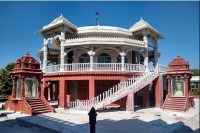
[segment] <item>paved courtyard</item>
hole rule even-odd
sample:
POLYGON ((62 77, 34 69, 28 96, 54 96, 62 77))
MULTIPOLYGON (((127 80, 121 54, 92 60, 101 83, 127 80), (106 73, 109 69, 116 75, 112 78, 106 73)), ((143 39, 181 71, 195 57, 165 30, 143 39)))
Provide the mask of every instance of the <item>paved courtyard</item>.
MULTIPOLYGON (((97 116, 96 133, 156 133, 154 132, 161 133, 182 133, 199 132, 199 100, 195 98, 195 108, 192 108, 188 111, 184 113, 182 112, 165 111, 158 108, 153 108, 141 109, 134 112, 119 111, 103 112, 99 112, 97 116)), ((16 113, 8 114, 6 118, 1 118, 0 127, 4 132, 6 128, 9 128, 10 133, 15 131, 20 131, 20 133, 31 132, 31 133, 38 132, 52 132, 75 133, 89 133, 88 114, 68 114, 62 110, 56 109, 58 113, 50 113, 34 116, 30 116, 22 114, 16 113), (9 125, 9 121, 5 119, 9 119, 11 123, 9 125), (34 124, 36 126, 30 126, 34 124), (15 130, 19 128, 21 130, 15 130)), ((1 111, 1 114, 5 114, 5 111, 1 111)))

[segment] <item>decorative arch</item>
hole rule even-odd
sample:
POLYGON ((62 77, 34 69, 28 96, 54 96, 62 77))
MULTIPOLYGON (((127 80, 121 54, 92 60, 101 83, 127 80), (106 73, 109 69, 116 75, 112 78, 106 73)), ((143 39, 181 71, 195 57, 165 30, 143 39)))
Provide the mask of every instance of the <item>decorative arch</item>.
POLYGON ((143 57, 145 57, 145 54, 141 51, 137 49, 133 48, 131 49, 129 49, 125 51, 126 55, 127 53, 128 52, 133 50, 139 52, 141 54, 142 54, 143 57))
POLYGON ((64 52, 65 56, 66 55, 70 52, 74 50, 80 49, 81 50, 86 51, 84 52, 88 53, 88 50, 85 48, 78 47, 76 48, 72 48, 64 52))
POLYGON ((79 55, 78 60, 79 63, 90 63, 90 56, 86 53, 82 53, 84 54, 79 55))
POLYGON ((114 50, 119 53, 120 53, 120 50, 116 49, 118 48, 110 47, 102 47, 100 48, 99 48, 94 51, 95 53, 103 49, 110 49, 114 50))

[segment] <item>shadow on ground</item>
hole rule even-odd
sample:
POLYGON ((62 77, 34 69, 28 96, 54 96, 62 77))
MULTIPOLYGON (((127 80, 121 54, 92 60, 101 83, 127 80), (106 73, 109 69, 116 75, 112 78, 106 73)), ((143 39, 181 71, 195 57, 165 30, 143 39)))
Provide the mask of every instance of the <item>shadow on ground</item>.
MULTIPOLYGON (((184 125, 183 122, 174 123, 172 124, 168 124, 164 121, 162 119, 158 119, 153 121, 148 121, 148 122, 137 119, 141 116, 134 116, 130 119, 125 119, 117 121, 116 120, 106 119, 97 121, 96 128, 96 133, 192 133, 196 132, 195 133, 199 132, 199 128, 195 131, 194 131, 189 127, 184 125)), ((29 124, 33 123, 39 127, 41 127, 44 129, 51 129, 50 131, 54 132, 73 133, 88 133, 90 132, 89 125, 88 123, 83 123, 77 124, 77 122, 72 122, 66 121, 48 116, 42 115, 38 115, 34 116, 30 116, 18 118, 17 119, 18 122, 24 124, 29 124)), ((155 114, 155 117, 160 117, 160 116, 155 114)), ((1 126, 3 124, 1 123, 0 123, 1 126)), ((80 118, 82 117, 80 114, 80 118)), ((67 113, 66 116, 67 118, 67 113)), ((89 117, 88 120, 89 122, 89 117)))

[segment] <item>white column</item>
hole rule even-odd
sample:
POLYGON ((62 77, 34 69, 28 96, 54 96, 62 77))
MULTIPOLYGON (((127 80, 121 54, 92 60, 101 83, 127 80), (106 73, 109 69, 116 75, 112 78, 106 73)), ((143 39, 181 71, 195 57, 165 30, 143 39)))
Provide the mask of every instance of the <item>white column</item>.
POLYGON ((145 69, 146 73, 148 70, 148 49, 145 49, 145 56, 144 61, 145 69))
POLYGON ((90 57, 90 70, 93 70, 93 57, 95 54, 95 52, 93 50, 93 45, 92 47, 91 45, 90 50, 88 53, 90 57))
POLYGON ((124 58, 126 54, 125 53, 123 48, 121 54, 120 52, 121 58, 121 62, 122 66, 121 70, 124 71, 124 67, 125 59, 124 58))
POLYGON ((148 71, 148 41, 147 34, 148 36, 148 31, 144 30, 142 32, 143 36, 143 40, 146 45, 146 48, 144 52, 145 52, 144 63, 146 69, 144 70, 147 71, 148 71))
POLYGON ((63 72, 64 70, 64 48, 63 44, 64 46, 65 36, 65 30, 62 26, 61 33, 60 42, 61 40, 60 47, 60 72, 63 72))
POLYGON ((158 48, 157 39, 155 40, 154 49, 154 68, 158 62, 158 48))
POLYGON ((48 40, 46 39, 44 39, 43 52, 43 72, 46 72, 47 60, 47 50, 48 40))

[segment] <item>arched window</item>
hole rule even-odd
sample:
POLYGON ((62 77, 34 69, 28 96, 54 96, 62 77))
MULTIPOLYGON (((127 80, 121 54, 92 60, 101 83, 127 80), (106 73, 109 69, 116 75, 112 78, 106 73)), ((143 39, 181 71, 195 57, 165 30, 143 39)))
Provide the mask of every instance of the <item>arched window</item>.
POLYGON ((81 54, 83 55, 79 56, 79 63, 90 63, 90 58, 88 54, 81 54))
POLYGON ((98 63, 111 63, 111 58, 109 54, 103 53, 99 55, 98 58, 98 63))
MULTIPOLYGON (((119 54, 117 57, 117 63, 121 63, 121 56, 119 54)), ((128 63, 128 59, 126 55, 124 58, 124 62, 127 63, 128 63)))

